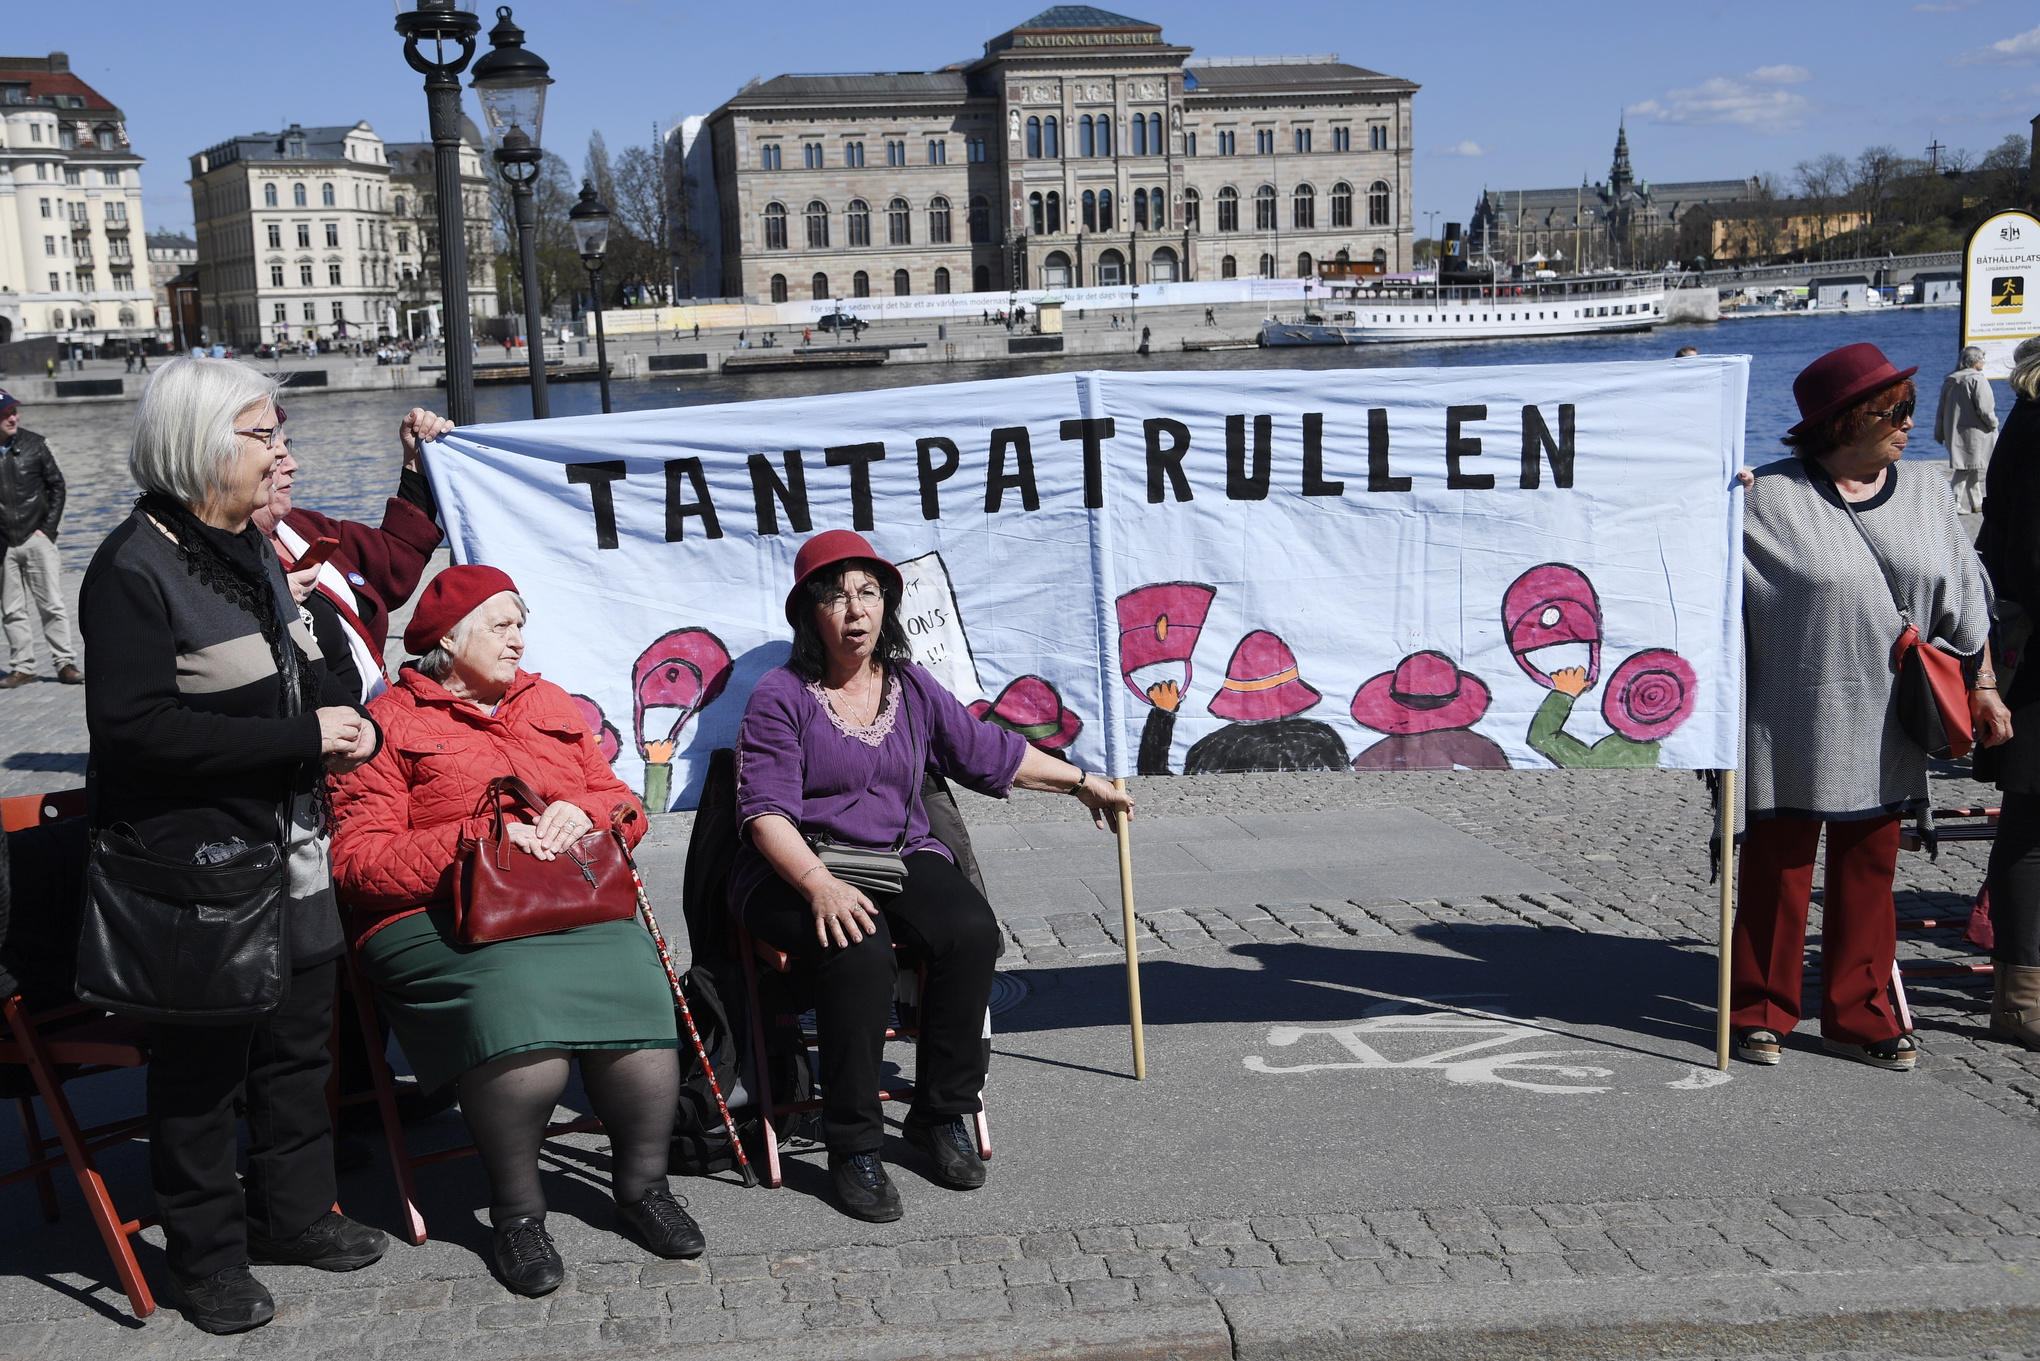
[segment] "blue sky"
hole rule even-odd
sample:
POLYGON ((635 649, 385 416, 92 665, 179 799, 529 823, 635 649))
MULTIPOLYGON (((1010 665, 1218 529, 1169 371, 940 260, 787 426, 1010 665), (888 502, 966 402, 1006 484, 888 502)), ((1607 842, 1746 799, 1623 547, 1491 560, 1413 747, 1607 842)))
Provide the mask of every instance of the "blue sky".
MULTIPOLYGON (((1726 0, 1722 3, 1387 4, 1130 0, 1118 9, 1163 26, 1166 39, 1211 55, 1337 52, 1345 61, 1416 80, 1416 221, 1465 219, 1480 188, 1558 187, 1606 175, 1617 120, 1626 110, 1637 173, 1653 180, 1731 177, 1767 170, 1786 176, 1800 158, 1886 142, 1915 155, 1931 140, 1981 153, 2040 114, 2040 8, 2015 0, 1726 0)), ((189 228, 186 157, 225 137, 284 125, 368 122, 391 141, 422 138, 425 116, 420 80, 403 65, 390 4, 358 0, 208 0, 200 7, 98 0, 87 6, 11 4, 1 44, 10 55, 67 50, 75 70, 126 112, 144 167, 149 229, 189 228)), ((1044 7, 1042 0, 987 6, 901 0, 862 6, 783 0, 765 6, 654 0, 523 0, 515 15, 554 72, 544 140, 577 167, 589 133, 600 128, 612 149, 650 138, 653 124, 714 108, 751 76, 795 72, 929 69, 982 54, 982 42, 1044 7)))

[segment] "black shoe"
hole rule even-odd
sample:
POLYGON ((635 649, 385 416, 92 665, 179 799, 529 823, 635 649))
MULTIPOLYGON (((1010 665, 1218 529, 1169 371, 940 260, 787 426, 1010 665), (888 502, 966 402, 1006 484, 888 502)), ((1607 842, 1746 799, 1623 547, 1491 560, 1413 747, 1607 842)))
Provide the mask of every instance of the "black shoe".
POLYGON ((677 1200, 668 1189, 654 1188, 634 1203, 617 1202, 618 1216, 638 1240, 656 1254, 666 1258, 691 1258, 700 1256, 705 1249, 705 1237, 695 1220, 686 1212, 684 1200, 677 1200))
POLYGON ((234 1265, 200 1278, 187 1278, 173 1270, 169 1272, 174 1302, 192 1325, 210 1334, 225 1335, 249 1331, 269 1323, 275 1315, 275 1302, 265 1287, 253 1277, 246 1265, 234 1265))
POLYGON ((869 1222, 886 1223, 900 1220, 903 1211, 897 1190, 891 1181, 878 1154, 868 1152, 829 1158, 829 1170, 841 1204, 850 1215, 869 1222))
POLYGON ((966 1116, 921 1120, 910 1115, 902 1127, 905 1140, 928 1154, 934 1163, 937 1179, 955 1189, 977 1189, 985 1183, 987 1171, 978 1149, 973 1120, 966 1116))
POLYGON ((250 1233, 248 1243, 251 1263, 261 1265, 299 1265, 332 1272, 352 1271, 380 1261, 388 1246, 387 1234, 352 1220, 337 1211, 329 1211, 301 1233, 290 1239, 266 1239, 250 1233))
POLYGON ((540 1214, 513 1218, 496 1227, 494 1235, 494 1257, 499 1279, 518 1294, 534 1297, 546 1295, 558 1288, 564 1277, 564 1265, 540 1214))

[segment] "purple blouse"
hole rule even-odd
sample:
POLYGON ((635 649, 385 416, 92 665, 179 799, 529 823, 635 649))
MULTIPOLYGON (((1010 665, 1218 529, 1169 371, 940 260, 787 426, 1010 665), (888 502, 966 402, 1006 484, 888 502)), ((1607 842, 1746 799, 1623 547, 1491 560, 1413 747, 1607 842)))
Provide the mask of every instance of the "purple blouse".
POLYGON ((905 854, 926 850, 949 853, 930 833, 925 807, 914 797, 923 776, 915 758, 925 752, 924 768, 986 796, 1005 797, 1027 749, 1026 740, 1013 731, 978 720, 944 687, 919 666, 909 663, 889 667, 885 698, 874 724, 862 729, 843 722, 828 705, 821 688, 784 666, 765 673, 751 695, 736 743, 737 814, 743 833, 731 884, 731 907, 740 910, 756 887, 775 873, 748 836, 751 821, 764 814, 780 814, 806 833, 821 833, 845 845, 889 849, 906 833, 905 854))

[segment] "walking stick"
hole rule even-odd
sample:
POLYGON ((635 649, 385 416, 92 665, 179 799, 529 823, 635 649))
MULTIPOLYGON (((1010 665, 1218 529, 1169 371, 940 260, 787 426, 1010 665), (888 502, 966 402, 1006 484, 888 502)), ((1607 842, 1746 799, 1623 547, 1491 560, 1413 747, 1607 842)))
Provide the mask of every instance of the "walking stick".
POLYGON ((638 906, 655 944, 656 951, 667 975, 679 1013, 685 1023, 694 1051, 707 1079, 745 1187, 756 1187, 757 1180, 728 1109, 725 1099, 686 999, 667 944, 650 903, 648 894, 634 858, 622 841, 619 828, 619 845, 623 846, 626 860, 632 873, 638 906))
POLYGON ((1735 823, 1736 771, 1728 768, 1720 773, 1720 807, 1718 821, 1720 886, 1717 985, 1717 1070, 1725 1071, 1729 1068, 1730 1036, 1731 956, 1734 909, 1734 870, 1735 856, 1733 838, 1735 823))
MULTIPOLYGON (((1134 1070, 1135 1080, 1144 1080, 1146 1067, 1133 888, 1130 830, 1127 814, 1122 809, 1115 816, 1118 845, 1119 868, 1134 1070)), ((1127 787, 1124 777, 1114 779, 1114 787, 1123 793, 1127 787)))

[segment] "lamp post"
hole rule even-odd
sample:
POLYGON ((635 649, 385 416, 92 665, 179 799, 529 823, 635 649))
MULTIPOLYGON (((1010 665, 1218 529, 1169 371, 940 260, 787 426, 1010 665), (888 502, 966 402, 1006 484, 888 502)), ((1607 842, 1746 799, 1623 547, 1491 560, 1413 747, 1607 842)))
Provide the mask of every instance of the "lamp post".
POLYGON ((407 64, 425 76, 430 131, 435 153, 435 181, 449 418, 458 426, 472 425, 476 420, 473 375, 473 352, 468 297, 465 206, 459 159, 462 114, 459 76, 473 56, 479 21, 471 10, 472 0, 416 0, 418 9, 398 12, 394 27, 405 38, 404 53, 407 64), (429 42, 434 56, 428 60, 420 46, 429 42))
POLYGON ((472 83, 479 97, 497 165, 511 189, 519 250, 533 419, 549 418, 549 399, 546 383, 543 322, 536 255, 536 227, 532 185, 540 172, 543 153, 539 144, 547 85, 552 84, 547 63, 523 47, 524 32, 512 23, 510 6, 498 7, 498 22, 489 34, 492 49, 475 63, 472 83))
POLYGON ((599 379, 602 413, 611 413, 611 402, 602 311, 601 267, 606 248, 610 211, 597 197, 591 183, 585 181, 578 201, 568 214, 575 237, 577 249, 589 274, 593 296, 599 379))

